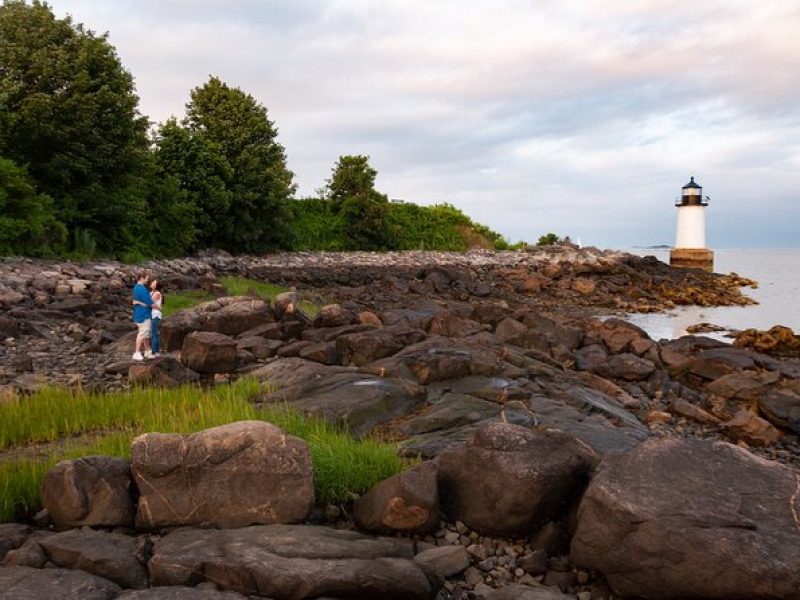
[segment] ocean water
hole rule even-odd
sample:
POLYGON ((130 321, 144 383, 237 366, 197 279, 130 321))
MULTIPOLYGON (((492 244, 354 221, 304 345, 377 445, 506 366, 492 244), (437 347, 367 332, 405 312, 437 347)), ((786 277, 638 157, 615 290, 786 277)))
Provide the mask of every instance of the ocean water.
MULTIPOLYGON (((775 325, 785 325, 800 333, 800 249, 715 249, 715 271, 721 273, 735 272, 742 276, 755 280, 760 284, 757 289, 743 288, 743 293, 759 302, 759 304, 743 307, 682 307, 665 313, 645 314, 631 313, 626 319, 642 327, 654 339, 670 339, 686 335, 686 327, 702 322, 707 322, 724 327, 728 330, 740 330, 749 328, 768 329, 775 325)), ((633 249, 629 252, 644 256, 652 255, 665 262, 669 260, 669 249, 633 249)), ((724 339, 725 332, 714 334, 702 334, 724 339)))

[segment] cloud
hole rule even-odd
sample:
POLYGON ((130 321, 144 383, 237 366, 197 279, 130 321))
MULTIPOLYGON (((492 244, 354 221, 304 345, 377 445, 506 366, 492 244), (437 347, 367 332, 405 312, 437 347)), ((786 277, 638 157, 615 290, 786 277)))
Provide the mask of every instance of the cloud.
POLYGON ((54 0, 55 10, 100 31, 107 31, 137 83, 142 111, 156 122, 182 112, 190 90, 213 73, 249 92, 266 105, 277 125, 302 194, 319 188, 340 153, 368 153, 379 172, 378 186, 391 196, 423 203, 449 201, 513 239, 531 239, 548 230, 578 235, 586 242, 615 246, 669 242, 674 234, 674 197, 690 174, 695 174, 713 198, 709 213, 709 241, 717 246, 797 245, 791 224, 800 220, 800 90, 796 75, 800 68, 800 5, 794 0, 642 0, 478 1, 370 0, 279 2, 256 1, 54 0))

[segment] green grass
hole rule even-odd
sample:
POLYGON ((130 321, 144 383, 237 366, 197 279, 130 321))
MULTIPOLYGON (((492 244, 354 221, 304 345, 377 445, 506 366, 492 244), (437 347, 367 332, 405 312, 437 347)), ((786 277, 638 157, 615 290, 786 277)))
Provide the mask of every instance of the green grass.
POLYGON ((131 440, 141 433, 152 431, 189 433, 210 427, 241 420, 264 420, 279 426, 289 433, 307 441, 313 458, 317 501, 323 504, 347 504, 380 481, 400 471, 406 463, 396 455, 396 446, 373 440, 355 440, 344 431, 320 420, 306 418, 284 407, 254 408, 249 399, 258 391, 258 381, 242 380, 233 384, 205 390, 195 386, 186 386, 170 390, 138 389, 122 392, 97 394, 58 388, 46 389, 30 397, 0 405, 0 448, 12 453, 0 457, 0 523, 30 515, 41 506, 40 493, 41 481, 46 471, 59 460, 97 454, 128 457, 131 440), (29 449, 32 443, 38 444, 35 453, 29 449))
MULTIPOLYGON (((239 276, 225 276, 220 281, 230 296, 240 296, 249 295, 274 301, 275 296, 283 292, 289 291, 288 288, 239 276)), ((169 294, 164 306, 163 315, 167 317, 181 310, 194 307, 200 304, 215 299, 210 293, 204 290, 195 289, 169 294)), ((320 308, 319 304, 306 300, 300 300, 300 309, 310 317, 314 317, 320 308)))

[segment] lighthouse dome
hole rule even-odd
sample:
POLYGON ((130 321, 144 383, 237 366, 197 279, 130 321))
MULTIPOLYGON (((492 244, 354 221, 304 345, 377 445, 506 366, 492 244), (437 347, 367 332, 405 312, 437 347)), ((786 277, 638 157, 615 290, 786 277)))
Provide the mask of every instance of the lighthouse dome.
POLYGON ((692 175, 689 182, 683 186, 684 191, 685 190, 690 189, 702 189, 702 187, 694 181, 694 177, 692 175))
POLYGON ((681 198, 676 203, 677 206, 706 206, 708 199, 703 197, 702 192, 702 187, 695 181, 693 175, 689 182, 683 186, 681 198))

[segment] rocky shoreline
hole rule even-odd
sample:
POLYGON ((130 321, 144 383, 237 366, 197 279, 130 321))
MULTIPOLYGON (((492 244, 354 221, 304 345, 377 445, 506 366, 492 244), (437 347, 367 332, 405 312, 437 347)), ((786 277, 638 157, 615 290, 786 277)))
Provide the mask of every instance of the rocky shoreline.
MULTIPOLYGON (((213 485, 202 496, 222 503, 210 512, 180 503, 181 480, 162 480, 159 446, 188 442, 153 438, 124 465, 93 467, 73 488, 115 476, 117 499, 99 504, 118 510, 128 497, 129 513, 113 522, 55 521, 62 533, 20 525, 0 525, 1 582, 39 589, 86 571, 101 598, 263 597, 532 598, 800 598, 800 500, 800 364, 792 331, 745 332, 735 345, 692 334, 676 340, 653 340, 642 330, 610 314, 663 310, 681 304, 747 304, 744 278, 676 270, 655 260, 609 251, 557 247, 529 252, 280 254, 263 257, 204 256, 145 265, 172 290, 201 289, 220 294, 219 277, 233 274, 296 288, 270 302, 250 297, 221 298, 165 319, 162 334, 169 355, 143 365, 130 364, 129 288, 136 269, 115 263, 83 265, 7 259, 0 263, 0 399, 30 392, 46 382, 105 389, 251 376, 265 382, 258 404, 284 403, 301 412, 347 426, 353 435, 398 440, 404 454, 423 458, 421 465, 362 496, 347 519, 332 507, 311 508, 296 479, 263 498, 239 491, 236 503, 213 485), (142 572, 136 584, 97 572, 96 564, 118 560, 142 572), (90 548, 114 545, 100 536, 123 536, 124 556, 87 558, 90 548), (313 317, 302 313, 300 299, 326 303, 313 317), (383 540, 379 551, 352 554, 370 540, 383 540), (190 591, 158 587, 123 593, 122 588, 187 585, 190 591), (315 561, 340 560, 334 576, 315 561), (286 549, 287 541, 309 548, 307 555, 286 549), (212 525, 223 529, 171 529, 212 525), (251 511, 270 506, 263 517, 251 511)), ((213 482, 243 471, 249 478, 311 472, 298 445, 292 459, 254 475, 228 454, 200 468, 213 482)), ((51 519, 59 514, 71 488, 64 483, 48 507, 51 519)), ((237 435, 229 431, 212 434, 223 448, 237 435)))

